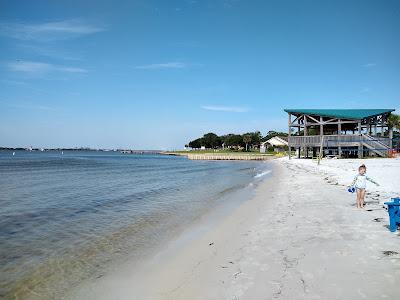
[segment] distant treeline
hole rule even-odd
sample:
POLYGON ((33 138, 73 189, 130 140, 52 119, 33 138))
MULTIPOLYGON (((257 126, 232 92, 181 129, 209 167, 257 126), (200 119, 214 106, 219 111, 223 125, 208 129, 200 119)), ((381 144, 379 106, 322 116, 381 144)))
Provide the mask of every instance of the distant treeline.
POLYGON ((269 131, 264 137, 259 130, 255 132, 250 132, 242 134, 230 134, 219 136, 214 133, 208 133, 199 138, 189 142, 186 146, 197 149, 203 147, 211 149, 215 149, 223 147, 230 148, 246 148, 246 150, 250 148, 259 147, 260 143, 265 141, 275 136, 287 136, 287 133, 274 131, 269 131))

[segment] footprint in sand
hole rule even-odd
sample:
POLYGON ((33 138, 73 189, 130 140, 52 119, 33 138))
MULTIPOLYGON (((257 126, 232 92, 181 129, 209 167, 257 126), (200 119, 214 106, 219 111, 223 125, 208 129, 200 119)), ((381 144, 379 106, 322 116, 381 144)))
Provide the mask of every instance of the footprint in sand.
POLYGON ((376 218, 372 220, 375 222, 383 222, 381 221, 385 218, 376 218))
POLYGON ((388 251, 382 251, 382 253, 386 256, 391 256, 399 254, 398 252, 394 251, 386 250, 388 251))

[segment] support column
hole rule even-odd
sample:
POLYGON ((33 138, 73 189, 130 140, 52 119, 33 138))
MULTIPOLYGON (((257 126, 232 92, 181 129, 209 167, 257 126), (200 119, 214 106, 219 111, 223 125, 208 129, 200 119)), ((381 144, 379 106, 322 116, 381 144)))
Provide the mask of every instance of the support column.
MULTIPOLYGON (((307 122, 307 117, 308 116, 304 115, 304 128, 303 135, 306 136, 308 135, 307 122)), ((304 150, 304 157, 307 158, 308 158, 308 148, 306 144, 305 144, 304 148, 303 152, 304 150)))
POLYGON ((323 123, 322 125, 323 121, 323 117, 321 115, 320 118, 320 136, 324 135, 323 134, 323 123))
POLYGON ((338 133, 339 137, 338 148, 338 154, 340 159, 342 155, 341 141, 340 138, 342 128, 341 127, 342 123, 341 125, 341 119, 338 119, 338 133))
MULTIPOLYGON (((325 150, 323 150, 323 146, 322 144, 324 132, 323 131, 323 118, 324 117, 320 116, 320 136, 321 144, 320 151, 324 152, 323 151, 325 150)), ((320 152, 320 157, 323 157, 323 153, 321 153, 320 152)))
POLYGON ((291 113, 288 113, 288 145, 289 159, 291 159, 291 147, 290 143, 291 133, 291 113))
POLYGON ((358 154, 358 158, 363 158, 363 146, 362 142, 361 127, 361 121, 359 121, 358 124, 358 131, 359 139, 358 154))
MULTIPOLYGON (((297 135, 300 136, 301 127, 300 126, 300 117, 298 117, 298 122, 297 120, 298 126, 298 131, 297 135)), ((301 158, 301 143, 300 146, 298 149, 299 153, 298 154, 298 158, 301 158)))

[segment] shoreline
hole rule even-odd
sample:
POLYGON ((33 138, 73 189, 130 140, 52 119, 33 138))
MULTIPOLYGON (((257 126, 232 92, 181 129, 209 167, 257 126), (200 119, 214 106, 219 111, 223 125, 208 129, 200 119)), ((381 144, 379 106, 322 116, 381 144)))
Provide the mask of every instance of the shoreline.
POLYGON ((243 203, 206 232, 171 251, 169 256, 157 255, 139 271, 128 265, 105 277, 93 282, 74 295, 70 299, 179 299, 319 299, 372 299, 393 297, 400 292, 397 280, 400 275, 400 247, 397 234, 391 234, 387 228, 387 213, 379 204, 373 203, 366 204, 370 210, 355 210, 353 195, 349 194, 339 185, 327 182, 322 176, 304 168, 299 163, 282 160, 273 160, 273 175, 257 187, 253 198, 243 203))

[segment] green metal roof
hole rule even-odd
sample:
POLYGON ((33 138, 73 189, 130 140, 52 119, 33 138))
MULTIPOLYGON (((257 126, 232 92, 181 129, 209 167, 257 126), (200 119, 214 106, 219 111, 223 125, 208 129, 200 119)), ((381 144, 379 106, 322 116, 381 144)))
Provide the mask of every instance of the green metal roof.
POLYGON ((377 116, 382 114, 389 113, 395 111, 395 109, 284 109, 284 111, 289 113, 296 114, 304 114, 320 116, 337 118, 350 119, 358 119, 356 120, 377 116))

